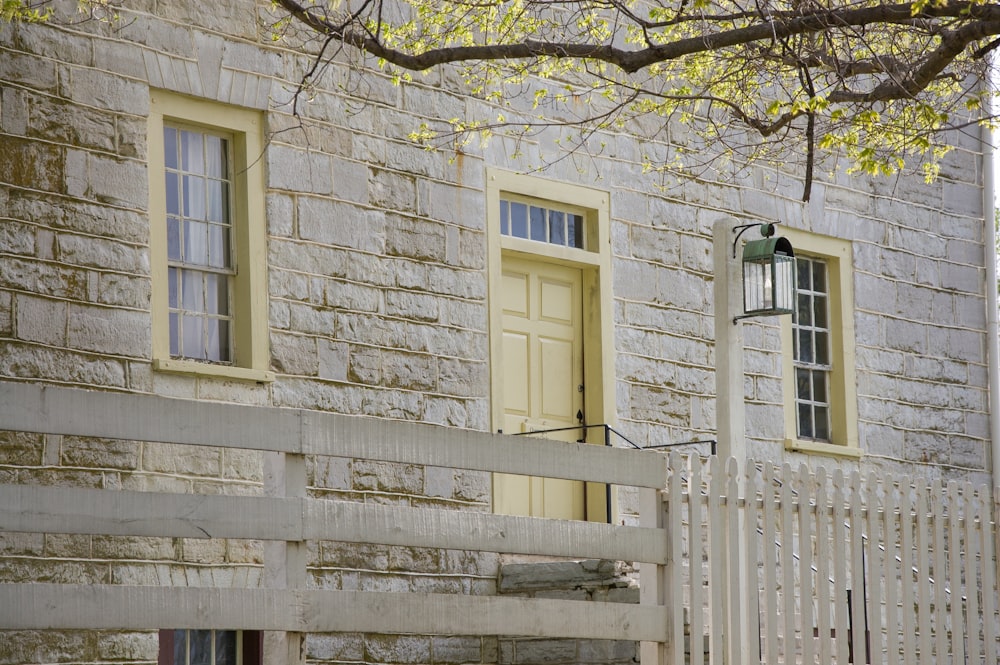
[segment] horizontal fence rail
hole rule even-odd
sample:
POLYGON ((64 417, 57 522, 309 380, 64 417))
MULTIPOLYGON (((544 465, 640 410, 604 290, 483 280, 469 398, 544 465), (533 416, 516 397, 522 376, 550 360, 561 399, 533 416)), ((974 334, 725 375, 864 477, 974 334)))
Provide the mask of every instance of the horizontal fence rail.
POLYGON ((376 419, 6 382, 0 384, 0 430, 254 450, 283 461, 276 479, 260 485, 258 495, 183 494, 0 483, 0 531, 196 539, 246 539, 274 545, 286 577, 247 577, 242 588, 50 583, 47 575, 0 584, 0 629, 144 630, 165 627, 269 630, 299 633, 332 631, 634 640, 660 645, 644 651, 644 665, 787 664, 995 665, 1000 659, 1000 619, 994 498, 987 488, 898 477, 881 478, 751 463, 739 471, 736 462, 498 435, 376 419), (449 593, 352 591, 308 588, 306 544, 328 542, 642 562, 643 605, 449 593), (329 456, 563 478, 640 487, 648 510, 640 527, 509 516, 463 510, 368 503, 306 496, 305 456, 329 456))

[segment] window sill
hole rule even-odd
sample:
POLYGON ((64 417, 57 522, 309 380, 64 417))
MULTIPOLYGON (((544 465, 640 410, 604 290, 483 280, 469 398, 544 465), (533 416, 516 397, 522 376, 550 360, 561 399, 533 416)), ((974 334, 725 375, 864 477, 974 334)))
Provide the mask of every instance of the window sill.
POLYGON ((803 440, 799 439, 786 439, 784 445, 785 449, 791 451, 835 457, 839 457, 856 459, 860 459, 863 455, 862 451, 856 447, 834 444, 803 440))
POLYGON ((171 359, 153 359, 153 369, 157 371, 213 378, 269 383, 275 381, 275 374, 269 371, 226 365, 218 365, 185 360, 171 359))

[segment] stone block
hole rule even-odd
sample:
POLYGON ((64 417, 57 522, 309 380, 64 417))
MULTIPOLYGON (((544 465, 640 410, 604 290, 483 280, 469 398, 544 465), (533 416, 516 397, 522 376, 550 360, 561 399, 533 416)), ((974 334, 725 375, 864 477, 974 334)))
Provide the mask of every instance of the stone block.
POLYGON ((503 565, 500 571, 500 593, 522 592, 542 589, 567 588, 595 586, 607 584, 613 581, 617 573, 615 562, 604 560, 584 560, 535 563, 515 563, 503 565))
POLYGON ((95 554, 93 546, 93 536, 81 534, 44 534, 44 555, 49 558, 63 558, 86 559, 93 558, 95 554))
POLYGON ((390 635, 369 634, 365 635, 365 657, 368 662, 387 663, 431 663, 430 638, 425 636, 407 635, 390 635))
POLYGON ((16 376, 37 379, 49 379, 89 386, 125 387, 125 369, 121 363, 115 360, 30 345, 6 343, 0 340, 0 376, 16 376))
POLYGON ((104 661, 155 661, 158 655, 159 643, 158 633, 154 631, 144 632, 100 632, 97 637, 97 650, 99 658, 104 661))
POLYGON ((69 318, 67 328, 67 343, 71 347, 89 351, 142 358, 148 358, 151 352, 151 336, 149 313, 115 308, 80 306, 70 304, 69 309, 69 318))
POLYGON ((142 469, 148 471, 183 475, 204 476, 219 476, 221 471, 221 449, 201 446, 153 443, 147 443, 143 445, 142 462, 142 469))
POLYGON ((271 365, 276 372, 309 376, 316 376, 318 372, 318 357, 315 338, 302 335, 288 335, 273 331, 270 337, 271 365))
POLYGON ((267 148, 268 176, 268 187, 303 194, 329 195, 333 193, 332 164, 330 156, 313 150, 301 150, 284 144, 272 142, 267 148))
POLYGON ((364 637, 358 633, 309 633, 306 637, 305 645, 307 654, 310 659, 321 661, 340 662, 361 662, 364 658, 364 637))
MULTIPOLYGON (((311 240, 327 244, 383 254, 385 247, 385 214, 380 211, 361 208, 345 203, 322 198, 301 196, 298 200, 297 216, 299 236, 305 240, 311 240)), ((318 270, 321 275, 326 273, 322 270, 318 270)))
POLYGON ((460 665, 466 663, 479 663, 483 662, 482 638, 478 637, 446 636, 432 636, 431 641, 431 658, 429 662, 437 664, 460 665))
POLYGON ((361 490, 392 492, 407 494, 418 494, 422 491, 423 483, 423 468, 415 465, 367 460, 356 460, 352 465, 353 477, 353 488, 361 490))
POLYGON ((361 205, 370 205, 370 172, 368 166, 364 163, 332 157, 333 192, 337 198, 361 205))
POLYGON ((55 631, 1 630, 0 635, 0 665, 19 665, 31 663, 94 662, 100 658, 96 645, 97 635, 90 631, 55 631))
POLYGON ((69 436, 63 438, 61 450, 61 463, 70 466, 110 469, 133 470, 138 468, 140 456, 140 446, 136 442, 69 436))
POLYGON ((0 135, 0 170, 7 185, 60 193, 65 179, 65 158, 62 151, 58 146, 8 135, 0 135))

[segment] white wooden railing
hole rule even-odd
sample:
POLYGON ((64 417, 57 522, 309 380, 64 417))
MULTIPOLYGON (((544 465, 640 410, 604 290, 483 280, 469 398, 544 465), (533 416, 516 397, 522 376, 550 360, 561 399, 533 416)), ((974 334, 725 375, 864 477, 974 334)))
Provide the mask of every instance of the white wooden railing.
POLYGON ((1000 653, 994 503, 987 489, 901 479, 798 473, 764 464, 738 473, 736 463, 579 444, 510 437, 431 426, 289 409, 246 406, 0 382, 0 430, 262 450, 280 461, 280 481, 261 496, 198 495, 0 484, 0 531, 203 538, 247 538, 278 543, 281 577, 266 576, 262 589, 53 584, 30 579, 0 585, 0 629, 133 629, 179 628, 251 629, 297 633, 333 631, 467 635, 507 635, 643 641, 644 664, 801 663, 996 664, 1000 653), (445 594, 353 592, 308 588, 304 542, 320 540, 642 562, 643 604, 637 605, 445 594), (646 491, 644 526, 633 527, 315 499, 305 492, 305 456, 334 456, 573 479, 639 487, 646 491))

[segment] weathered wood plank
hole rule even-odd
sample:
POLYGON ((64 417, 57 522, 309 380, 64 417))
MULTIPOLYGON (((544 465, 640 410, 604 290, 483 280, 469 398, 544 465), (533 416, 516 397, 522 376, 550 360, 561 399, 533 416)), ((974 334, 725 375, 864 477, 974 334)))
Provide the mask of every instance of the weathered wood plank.
POLYGON ((666 456, 653 452, 494 434, 432 425, 293 409, 229 404, 8 382, 0 382, 0 429, 20 431, 238 448, 348 457, 579 480, 659 489, 665 485, 666 456))
POLYGON ((39 486, 0 485, 0 530, 21 532, 205 538, 246 538, 262 540, 322 540, 558 556, 666 563, 666 547, 661 530, 468 512, 312 499, 153 493, 39 486))
POLYGON ((627 604, 437 594, 356 592, 350 591, 149 587, 94 585, 0 584, 0 627, 7 629, 54 629, 143 630, 163 627, 273 630, 299 632, 373 631, 373 616, 378 632, 461 635, 503 635, 665 641, 665 608, 627 604))

